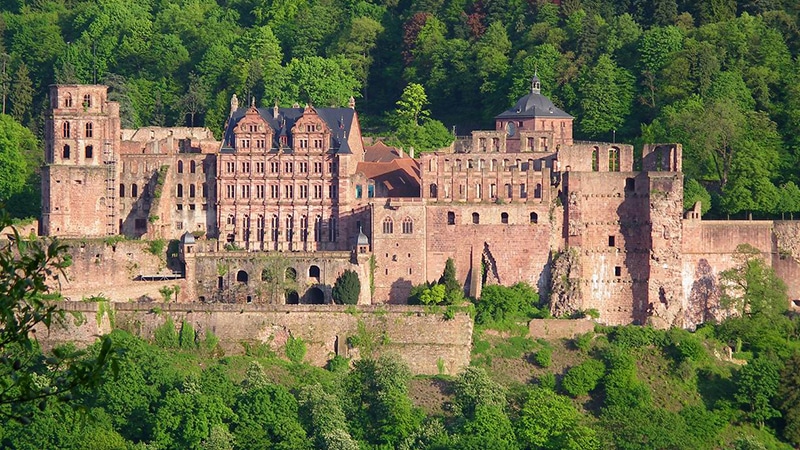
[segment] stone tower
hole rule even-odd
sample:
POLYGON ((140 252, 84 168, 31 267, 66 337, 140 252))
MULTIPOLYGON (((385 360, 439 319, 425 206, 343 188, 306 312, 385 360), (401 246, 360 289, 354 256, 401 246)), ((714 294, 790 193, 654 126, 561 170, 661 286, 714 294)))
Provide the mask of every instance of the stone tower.
POLYGON ((45 127, 45 165, 42 171, 42 233, 46 235, 95 237, 118 234, 117 182, 119 171, 117 164, 120 147, 119 103, 107 101, 107 87, 98 85, 51 85, 50 90, 50 107, 45 127))

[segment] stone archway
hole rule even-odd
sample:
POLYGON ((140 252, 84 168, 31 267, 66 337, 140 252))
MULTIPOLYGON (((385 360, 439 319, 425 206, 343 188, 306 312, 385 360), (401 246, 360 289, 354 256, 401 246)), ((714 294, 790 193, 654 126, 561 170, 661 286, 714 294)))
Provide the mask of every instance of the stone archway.
POLYGON ((312 287, 306 292, 305 299, 305 304, 325 304, 325 294, 320 288, 316 287, 312 287))
POLYGON ((300 302, 299 296, 297 292, 293 290, 286 292, 286 304, 299 304, 300 302))

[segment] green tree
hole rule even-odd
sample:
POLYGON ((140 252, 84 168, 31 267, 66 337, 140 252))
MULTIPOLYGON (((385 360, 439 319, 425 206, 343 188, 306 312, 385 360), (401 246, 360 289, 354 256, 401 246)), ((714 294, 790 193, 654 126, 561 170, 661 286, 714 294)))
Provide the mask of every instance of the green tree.
POLYGON ((568 398, 557 394, 549 389, 541 388, 535 388, 530 390, 521 411, 516 430, 518 439, 523 446, 527 448, 562 449, 578 449, 587 450, 600 448, 600 442, 592 429, 581 424, 581 415, 568 398))
POLYGON ((8 115, 0 115, 0 203, 4 203, 16 195, 21 193, 34 172, 34 162, 33 155, 38 154, 39 145, 32 133, 8 115))
POLYGON ((236 415, 235 424, 233 428, 236 449, 265 449, 269 448, 284 449, 301 449, 312 448, 298 419, 298 404, 294 396, 284 387, 272 384, 267 385, 243 391, 237 399, 234 409, 236 415))
POLYGON ((222 426, 234 417, 233 411, 218 397, 204 394, 194 380, 186 379, 180 389, 173 389, 167 392, 156 412, 153 433, 153 442, 161 448, 174 448, 201 449, 202 442, 210 437, 212 430, 215 426, 222 426))
POLYGON ((748 244, 741 244, 737 247, 734 259, 738 265, 719 274, 721 294, 720 302, 724 306, 730 308, 739 315, 748 317, 761 316, 772 319, 782 315, 788 308, 787 286, 764 261, 759 250, 748 244))
POLYGON ((578 125, 581 132, 591 137, 607 136, 614 130, 620 129, 627 119, 632 107, 634 78, 627 70, 618 66, 609 55, 604 54, 599 57, 596 64, 587 66, 583 69, 577 83, 577 88, 580 98, 580 113, 578 125))
POLYGON ((316 56, 311 56, 300 59, 292 59, 287 68, 292 81, 290 85, 286 87, 295 99, 321 106, 342 106, 347 104, 350 97, 358 95, 361 84, 353 75, 350 70, 349 63, 343 57, 339 56, 332 58, 324 58, 316 56))
POLYGON ((684 210, 691 210, 696 202, 701 201, 701 215, 707 213, 711 208, 711 196, 702 184, 701 184, 696 180, 692 178, 685 178, 684 189, 684 210))
POLYGON ((32 116, 33 97, 34 91, 27 66, 24 62, 20 62, 14 75, 12 86, 9 97, 13 117, 18 122, 22 124, 29 124, 32 116))
POLYGON ((358 303, 361 290, 361 285, 357 272, 347 269, 337 278, 332 291, 332 296, 335 302, 339 304, 354 305, 358 303))
POLYGON ((605 366, 601 361, 594 359, 588 359, 582 363, 569 369, 564 377, 562 381, 562 386, 567 393, 574 397, 586 395, 596 387, 598 382, 601 380, 605 373, 605 366))
MULTIPOLYGON (((112 359, 110 339, 103 338, 93 354, 64 347, 54 349, 50 354, 44 355, 36 345, 33 332, 67 320, 66 313, 53 302, 61 296, 50 292, 47 283, 52 277, 62 274, 71 262, 65 246, 52 239, 30 240, 20 235, 12 227, 13 237, 0 247, 0 352, 3 356, 0 360, 0 415, 26 421, 36 403, 41 410, 47 407, 47 399, 52 397, 68 401, 81 387, 95 387, 104 373, 105 363, 112 359)), ((0 212, 0 229, 10 225, 10 220, 4 212, 0 212)))
POLYGON ((187 91, 181 98, 179 104, 184 116, 189 115, 189 126, 195 127, 195 116, 201 113, 206 109, 206 105, 208 101, 208 97, 207 88, 200 76, 190 72, 189 77, 189 83, 187 91))
POLYGON ((337 396, 325 392, 319 384, 304 386, 298 394, 300 418, 311 436, 315 448, 334 450, 358 450, 358 444, 349 434, 345 415, 342 409, 342 402, 337 396))
POLYGON ((394 119, 398 126, 409 124, 414 126, 418 126, 420 121, 430 117, 430 112, 426 107, 428 104, 428 98, 422 85, 415 83, 410 83, 404 89, 400 99, 397 102, 397 108, 394 114, 394 119))
POLYGON ((476 322, 481 324, 500 323, 507 321, 527 320, 541 314, 537 307, 539 300, 539 296, 527 283, 518 283, 510 287, 495 285, 488 285, 483 288, 481 297, 476 303, 476 322))
POLYGON ((772 405, 780 385, 780 373, 781 367, 779 363, 767 357, 760 356, 740 368, 736 376, 736 391, 734 395, 735 400, 746 408, 748 418, 761 428, 767 420, 780 416, 779 412, 772 405))
POLYGON ((800 445, 800 352, 794 351, 791 356, 785 363, 780 375, 780 380, 776 397, 778 408, 785 422, 782 434, 792 445, 796 446, 800 445))
POLYGON ((371 53, 375 48, 377 44, 378 36, 384 32, 384 27, 376 20, 370 17, 355 17, 350 23, 346 30, 342 33, 333 49, 332 54, 341 54, 349 61, 355 76, 365 91, 367 86, 367 80, 373 60, 371 53))

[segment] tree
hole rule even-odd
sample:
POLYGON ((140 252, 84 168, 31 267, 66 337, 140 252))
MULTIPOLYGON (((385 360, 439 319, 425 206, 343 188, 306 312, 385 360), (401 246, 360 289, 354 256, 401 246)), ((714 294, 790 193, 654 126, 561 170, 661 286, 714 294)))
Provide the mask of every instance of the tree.
POLYGON ((194 73, 190 73, 189 78, 189 84, 186 92, 180 100, 180 107, 185 117, 188 113, 190 117, 190 126, 194 128, 195 119, 195 115, 204 112, 208 98, 207 88, 201 78, 194 73))
POLYGON ((334 450, 358 450, 358 443, 352 438, 347 430, 347 422, 342 407, 342 401, 333 394, 326 393, 319 384, 302 387, 298 397, 300 418, 309 432, 316 448, 334 450))
POLYGON ((26 124, 30 121, 31 117, 34 90, 32 84, 26 64, 24 62, 20 62, 14 75, 9 99, 12 107, 12 115, 19 123, 26 124))
POLYGON ((684 186, 684 210, 689 210, 693 208, 695 203, 699 201, 701 202, 701 214, 703 215, 711 209, 711 196, 708 192, 697 180, 687 177, 684 186))
POLYGON ((521 411, 517 426, 517 435, 520 442, 527 448, 562 449, 569 448, 587 450, 600 448, 600 443, 592 429, 580 424, 581 415, 568 398, 557 394, 548 389, 538 387, 530 390, 521 411))
POLYGON ((740 368, 736 376, 736 391, 733 398, 747 409, 747 415, 758 427, 764 427, 765 421, 781 415, 772 405, 773 400, 778 392, 780 381, 780 373, 781 367, 778 362, 764 356, 760 356, 740 368))
POLYGON ((256 449, 260 448, 293 449, 301 449, 312 448, 298 419, 298 404, 296 399, 285 387, 272 384, 243 391, 239 396, 234 407, 236 418, 233 430, 237 449, 256 449))
POLYGON ((442 275, 439 280, 439 284, 444 285, 447 293, 458 290, 462 290, 461 285, 458 281, 456 275, 455 260, 454 262, 453 258, 448 258, 446 262, 444 270, 442 275))
POLYGON ((740 244, 737 248, 733 259, 738 262, 735 267, 721 272, 719 276, 721 292, 720 302, 724 306, 730 308, 740 316, 774 318, 782 315, 788 308, 787 286, 776 274, 774 270, 765 263, 759 250, 748 244, 740 244))
POLYGON ((400 99, 396 102, 397 108, 394 114, 394 119, 398 126, 409 124, 415 126, 419 125, 420 120, 430 117, 430 111, 426 109, 428 102, 428 98, 422 85, 415 83, 410 83, 404 89, 400 99))
POLYGON ((605 366, 601 361, 594 359, 589 359, 582 363, 569 369, 562 381, 562 386, 567 393, 574 397, 586 395, 596 387, 598 383, 605 373, 605 366))
POLYGON ((30 148, 37 149, 38 145, 35 138, 29 130, 23 127, 8 115, 0 115, 0 202, 6 202, 13 196, 21 192, 34 169, 28 165, 25 155, 33 153, 30 148))
POLYGON ((794 351, 792 355, 785 363, 780 375, 780 380, 777 393, 777 405, 785 422, 783 432, 783 436, 796 447, 800 444, 800 352, 794 351))
POLYGON ((582 132, 591 137, 607 136, 613 131, 621 128, 631 111, 633 96, 633 76, 625 69, 618 66, 609 55, 602 54, 595 65, 586 65, 579 77, 577 87, 580 98, 580 105, 581 113, 579 123, 579 128, 582 132))
POLYGON ((335 302, 339 304, 354 305, 358 303, 361 290, 361 285, 357 272, 347 269, 337 278, 332 291, 332 296, 335 302))
MULTIPOLYGON (((62 273, 72 263, 64 246, 54 239, 28 240, 12 228, 13 238, 0 247, 0 355, 0 415, 26 421, 35 402, 41 410, 47 407, 46 399, 53 397, 68 401, 79 388, 96 386, 104 372, 107 362, 112 360, 111 341, 104 337, 98 351, 90 357, 86 351, 77 351, 64 348, 54 349, 51 355, 43 355, 32 338, 35 329, 49 328, 66 319, 66 313, 54 303, 61 295, 48 292, 47 280, 62 273)), ((0 230, 10 225, 10 219, 2 212, 0 216, 0 230)))
POLYGON ((285 87, 294 99, 320 106, 342 106, 347 104, 350 97, 357 96, 361 85, 351 72, 349 63, 343 57, 339 56, 332 58, 324 58, 316 56, 311 56, 300 59, 292 59, 287 68, 290 75, 291 83, 285 87))

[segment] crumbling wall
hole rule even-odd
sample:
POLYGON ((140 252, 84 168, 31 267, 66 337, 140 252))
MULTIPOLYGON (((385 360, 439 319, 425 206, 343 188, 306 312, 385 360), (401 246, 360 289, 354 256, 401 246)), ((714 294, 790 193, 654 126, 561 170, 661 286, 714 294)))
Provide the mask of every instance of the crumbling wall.
POLYGON ((320 367, 335 355, 357 358, 389 352, 398 354, 415 374, 456 374, 469 364, 473 323, 467 313, 457 313, 453 319, 445 320, 442 313, 427 313, 420 307, 392 305, 348 307, 333 305, 242 305, 162 304, 147 306, 134 303, 112 304, 113 312, 97 316, 98 303, 73 303, 67 305, 70 309, 81 313, 86 321, 72 321, 38 333, 40 341, 48 348, 68 341, 88 345, 96 339, 96 335, 108 332, 112 327, 109 317, 113 316, 113 325, 151 341, 156 329, 170 317, 179 329, 183 321, 192 324, 201 343, 207 333, 212 333, 219 338, 219 346, 227 354, 243 354, 247 346, 266 345, 280 355, 289 336, 302 339, 307 347, 306 361, 320 367))
POLYGON ((583 300, 580 277, 581 273, 579 254, 576 248, 572 248, 559 253, 555 253, 552 260, 551 273, 550 296, 550 306, 551 314, 556 317, 560 317, 566 315, 570 315, 575 312, 583 309, 583 300))

